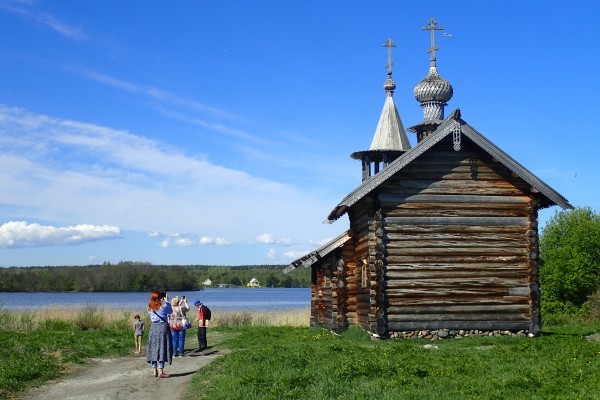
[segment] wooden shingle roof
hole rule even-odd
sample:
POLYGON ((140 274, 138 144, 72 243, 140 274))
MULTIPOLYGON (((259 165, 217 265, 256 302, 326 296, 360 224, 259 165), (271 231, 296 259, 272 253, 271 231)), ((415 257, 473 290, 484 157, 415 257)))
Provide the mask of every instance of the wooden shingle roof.
POLYGON ((483 150, 507 168, 534 188, 543 196, 542 207, 557 205, 565 209, 573 209, 572 205, 561 195, 515 160, 467 123, 461 118, 460 110, 456 109, 438 128, 434 133, 398 158, 377 174, 368 178, 358 187, 350 193, 333 209, 324 222, 330 223, 341 217, 349 208, 387 180, 433 146, 451 134, 465 135, 483 150))
POLYGON ((287 267, 283 271, 284 274, 289 272, 296 268, 302 266, 306 268, 312 265, 313 263, 326 256, 334 250, 342 246, 354 236, 352 230, 348 230, 319 248, 313 251, 308 253, 302 257, 294 261, 287 267))

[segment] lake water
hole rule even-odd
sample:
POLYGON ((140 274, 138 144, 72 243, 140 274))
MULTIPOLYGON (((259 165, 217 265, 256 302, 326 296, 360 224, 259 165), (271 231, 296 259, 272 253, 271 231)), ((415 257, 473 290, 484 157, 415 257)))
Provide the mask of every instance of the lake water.
MULTIPOLYGON (((168 292, 170 298, 176 295, 180 297, 185 295, 191 307, 197 298, 214 310, 280 310, 305 308, 310 306, 310 288, 209 288, 201 291, 168 292)), ((145 310, 150 296, 150 292, 70 293, 54 293, 36 292, 32 293, 18 292, 0 292, 0 305, 7 309, 32 309, 58 306, 83 307, 91 303, 100 308, 131 310, 145 310)))

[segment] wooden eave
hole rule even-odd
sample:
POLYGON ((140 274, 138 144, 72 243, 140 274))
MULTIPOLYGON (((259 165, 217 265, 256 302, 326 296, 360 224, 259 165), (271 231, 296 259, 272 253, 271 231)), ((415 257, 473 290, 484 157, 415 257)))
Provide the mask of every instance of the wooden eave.
POLYGON ((319 248, 294 261, 283 270, 284 275, 285 274, 301 266, 308 268, 314 263, 326 256, 336 249, 343 246, 345 243, 353 237, 352 229, 350 229, 319 248))
POLYGON ((344 198, 330 213, 325 222, 331 223, 341 217, 349 208, 402 169, 453 132, 456 127, 460 127, 460 133, 470 139, 483 150, 540 193, 543 197, 541 208, 557 205, 564 209, 573 209, 574 207, 561 195, 511 157, 462 119, 460 114, 460 110, 456 109, 438 128, 434 133, 422 141, 391 163, 383 170, 367 179, 358 187, 344 198))

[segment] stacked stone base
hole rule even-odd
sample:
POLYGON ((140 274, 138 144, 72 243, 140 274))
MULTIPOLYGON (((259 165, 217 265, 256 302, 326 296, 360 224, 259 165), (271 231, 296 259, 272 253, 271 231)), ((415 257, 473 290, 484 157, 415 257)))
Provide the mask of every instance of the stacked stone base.
POLYGON ((491 331, 477 330, 460 330, 441 329, 437 330, 427 330, 405 331, 389 332, 389 339, 427 339, 431 340, 454 339, 458 339, 466 337, 500 336, 523 337, 531 337, 535 336, 527 330, 512 331, 508 330, 495 330, 491 331))

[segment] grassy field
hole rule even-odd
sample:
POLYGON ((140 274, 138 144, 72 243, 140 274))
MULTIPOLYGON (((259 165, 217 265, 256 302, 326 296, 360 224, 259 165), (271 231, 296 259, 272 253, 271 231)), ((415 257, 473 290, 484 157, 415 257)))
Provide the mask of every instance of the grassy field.
MULTIPOLYGON (((600 399, 600 341, 586 339, 590 334, 600 332, 600 323, 585 324, 576 323, 546 327, 539 338, 477 337, 437 341, 415 340, 373 340, 363 331, 356 329, 337 335, 307 327, 308 309, 295 312, 272 313, 232 312, 215 314, 211 331, 226 333, 229 338, 219 346, 231 350, 195 376, 187 399, 418 399, 438 398, 452 399, 600 399)), ((90 306, 79 310, 48 309, 36 312, 10 312, 0 306, 0 398, 6 398, 58 376, 75 364, 82 363, 88 358, 130 354, 133 350, 131 325, 133 313, 129 311, 107 311, 90 306)))
POLYGON ((225 343, 234 352, 217 360, 195 377, 187 399, 361 399, 600 399, 600 342, 586 339, 586 335, 600 330, 600 324, 549 327, 539 338, 475 337, 438 341, 418 340, 372 340, 365 332, 354 328, 339 336, 324 331, 294 327, 275 328, 265 327, 239 329, 240 334, 225 343))

